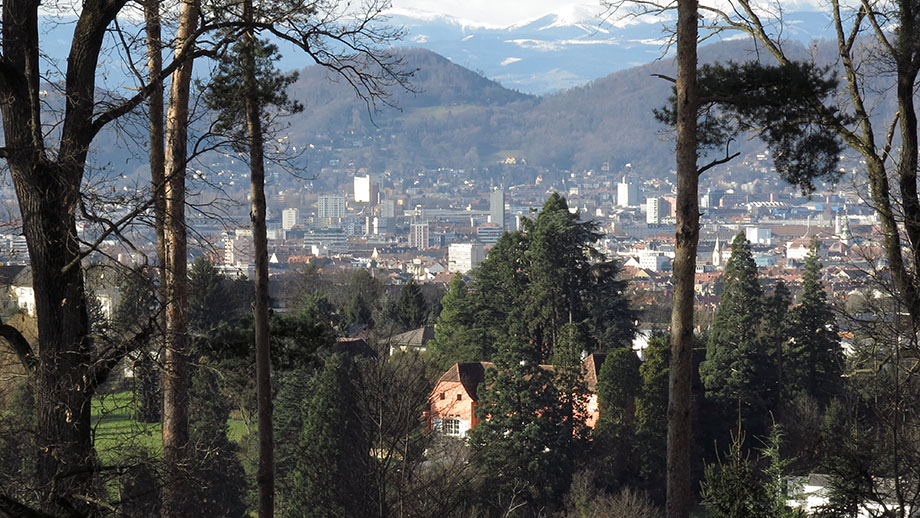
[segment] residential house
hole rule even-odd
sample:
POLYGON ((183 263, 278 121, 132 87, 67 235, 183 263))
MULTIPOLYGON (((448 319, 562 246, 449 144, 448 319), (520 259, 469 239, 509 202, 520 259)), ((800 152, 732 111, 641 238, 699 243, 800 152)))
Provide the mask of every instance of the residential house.
MULTIPOLYGON (((427 416, 430 427, 446 435, 463 437, 478 424, 476 409, 479 400, 478 389, 484 380, 487 369, 495 368, 492 362, 470 362, 466 363, 456 363, 441 376, 430 395, 427 416)), ((597 380, 600 369, 607 355, 596 353, 587 356, 583 361, 585 372, 584 378, 588 393, 585 422, 588 427, 592 428, 596 425, 599 415, 597 396, 597 380)), ((542 369, 553 370, 553 365, 540 365, 542 369)))

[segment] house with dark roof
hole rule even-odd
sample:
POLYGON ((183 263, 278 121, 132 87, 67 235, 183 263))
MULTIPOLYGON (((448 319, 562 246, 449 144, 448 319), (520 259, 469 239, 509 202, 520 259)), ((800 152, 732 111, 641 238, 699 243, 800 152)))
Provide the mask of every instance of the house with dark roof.
MULTIPOLYGON (((430 428, 450 436, 463 437, 478 424, 476 409, 479 400, 478 389, 485 379, 486 370, 496 368, 492 362, 454 363, 438 380, 429 398, 427 417, 430 428)), ((585 424, 592 429, 596 425, 599 414, 597 395, 597 383, 599 371, 607 355, 602 353, 587 355, 583 361, 584 379, 588 392, 588 400, 586 406, 585 424)), ((553 365, 540 365, 542 369, 553 370, 553 365)))
POLYGON ((391 355, 397 350, 404 352, 410 351, 425 352, 427 348, 427 343, 434 338, 434 326, 425 326, 420 328, 414 329, 391 337, 388 341, 391 355))

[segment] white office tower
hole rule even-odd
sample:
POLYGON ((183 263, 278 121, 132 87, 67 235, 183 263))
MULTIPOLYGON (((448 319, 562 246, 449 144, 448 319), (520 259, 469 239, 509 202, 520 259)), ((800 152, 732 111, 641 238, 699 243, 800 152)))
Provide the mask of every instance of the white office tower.
POLYGON ((317 210, 317 216, 320 218, 345 218, 346 208, 345 197, 340 195, 322 195, 318 197, 317 210))
POLYGON ((616 205, 619 207, 627 207, 639 205, 639 193, 638 184, 630 183, 627 182, 626 177, 623 177, 622 182, 617 184, 617 198, 616 205))
POLYGON ((354 198, 356 203, 368 203, 375 206, 378 202, 379 194, 379 188, 376 182, 376 178, 372 175, 368 175, 364 176, 354 176, 354 198))
POLYGON ((297 208, 287 208, 282 211, 282 230, 291 230, 294 226, 298 225, 300 220, 299 209, 297 208))
POLYGON ((661 205, 662 207, 661 199, 657 197, 651 197, 646 199, 646 223, 652 225, 657 225, 661 223, 661 205))
POLYGON ((395 218, 397 214, 396 213, 396 204, 395 200, 390 199, 386 199, 381 201, 380 216, 384 218, 395 218))
POLYGON ((772 232, 770 228, 758 227, 745 227, 745 237, 751 244, 758 245, 772 245, 772 232))
POLYGON ((485 258, 485 249, 483 244, 479 243, 450 243, 448 250, 448 272, 455 273, 467 273, 481 263, 485 258))
POLYGON ((499 188, 501 189, 493 191, 490 195, 490 222, 497 225, 504 230, 505 226, 505 200, 503 188, 499 188))
POLYGON ((427 223, 415 223, 410 226, 409 243, 409 248, 424 249, 429 248, 429 224, 427 223))
POLYGON ((241 267, 245 267, 254 264, 254 256, 253 235, 251 229, 237 229, 232 237, 228 236, 225 241, 224 252, 224 264, 228 266, 241 267))

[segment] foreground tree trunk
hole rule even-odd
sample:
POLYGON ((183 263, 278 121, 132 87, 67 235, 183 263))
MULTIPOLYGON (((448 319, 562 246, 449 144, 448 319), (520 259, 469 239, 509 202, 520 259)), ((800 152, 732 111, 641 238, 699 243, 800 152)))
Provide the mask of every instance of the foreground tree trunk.
POLYGON ((253 9, 252 0, 243 0, 243 18, 247 26, 244 37, 245 49, 243 63, 243 77, 246 99, 245 103, 248 134, 251 186, 251 220, 254 240, 255 272, 254 328, 255 336, 259 443, 259 464, 257 476, 258 494, 258 518, 269 518, 273 516, 274 506, 274 451, 269 324, 269 287, 266 219, 266 203, 264 189, 264 166, 263 133, 261 121, 262 106, 259 98, 256 74, 255 52, 257 44, 253 27, 253 9))
POLYGON ((696 86, 697 64, 697 0, 678 0, 677 45, 677 138, 676 149, 677 171, 677 221, 673 278, 674 295, 672 308, 667 447, 667 514, 669 518, 688 518, 692 500, 690 481, 691 428, 691 394, 694 338, 693 329, 694 287, 696 258, 699 235, 697 147, 697 103, 696 86))
MULTIPOLYGON (((148 62, 148 82, 156 85, 151 91, 148 101, 149 129, 149 156, 152 194, 154 201, 155 229, 157 240, 157 258, 159 275, 164 276, 166 269, 166 248, 165 227, 166 201, 164 195, 165 186, 164 109, 164 99, 162 87, 157 80, 162 72, 162 45, 159 0, 144 0, 148 62)), ((166 300, 165 283, 161 283, 160 302, 164 305, 166 300)))
MULTIPOLYGON (((166 271, 165 279, 167 298, 165 302, 167 323, 163 386, 163 413, 162 438, 166 475, 161 512, 164 518, 190 516, 187 472, 190 457, 188 420, 189 390, 187 279, 187 236, 185 222, 185 184, 187 160, 187 136, 189 93, 193 64, 193 60, 187 60, 173 72, 171 79, 169 108, 166 119, 166 173, 164 194, 166 206, 165 219, 166 271)), ((195 33, 199 12, 199 0, 187 0, 182 3, 175 48, 181 48, 195 33)))
POLYGON ((38 326, 39 353, 36 368, 39 455, 37 494, 42 508, 52 512, 68 507, 84 513, 93 499, 92 483, 96 467, 91 437, 90 406, 95 389, 111 368, 105 360, 94 357, 89 332, 76 222, 81 183, 89 145, 98 130, 93 119, 96 63, 106 28, 125 2, 86 1, 75 26, 65 79, 66 98, 56 154, 48 153, 43 128, 39 70, 38 2, 9 0, 2 2, 2 53, 0 57, 0 107, 2 111, 4 143, 0 155, 9 166, 19 205, 30 256, 38 326))

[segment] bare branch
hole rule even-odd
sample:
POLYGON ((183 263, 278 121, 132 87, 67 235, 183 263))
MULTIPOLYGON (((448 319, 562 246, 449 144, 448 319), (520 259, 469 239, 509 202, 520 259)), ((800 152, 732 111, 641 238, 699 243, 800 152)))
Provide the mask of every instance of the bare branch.
POLYGON ((14 351, 25 369, 30 372, 33 371, 37 364, 37 360, 30 345, 19 330, 6 324, 0 325, 0 337, 6 340, 14 351))

